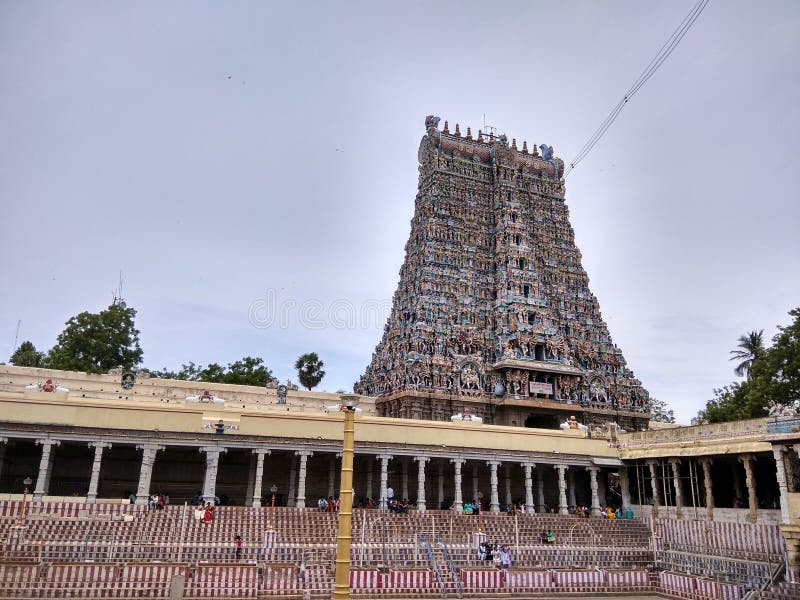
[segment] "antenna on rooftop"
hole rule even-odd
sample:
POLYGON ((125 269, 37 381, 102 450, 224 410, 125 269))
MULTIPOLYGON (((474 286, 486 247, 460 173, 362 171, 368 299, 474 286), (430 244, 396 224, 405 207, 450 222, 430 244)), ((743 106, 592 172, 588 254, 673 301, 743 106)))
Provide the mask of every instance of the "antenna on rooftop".
POLYGON ((491 134, 493 136, 497 136, 497 128, 486 123, 486 116, 484 112, 483 117, 483 133, 487 135, 491 134))
POLYGON ((17 347, 20 330, 21 324, 21 319, 19 319, 17 324, 15 336, 13 345, 12 350, 12 354, 16 351, 17 347))
POLYGON ((118 287, 116 291, 112 292, 113 296, 113 304, 118 305, 123 308, 126 308, 126 304, 123 297, 123 277, 121 269, 119 275, 119 280, 118 287))

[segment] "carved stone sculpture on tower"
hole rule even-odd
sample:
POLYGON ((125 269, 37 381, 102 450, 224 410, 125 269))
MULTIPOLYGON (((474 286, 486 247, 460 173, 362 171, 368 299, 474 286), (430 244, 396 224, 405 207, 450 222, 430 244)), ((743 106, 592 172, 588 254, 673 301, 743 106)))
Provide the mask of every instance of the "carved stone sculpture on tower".
POLYGON ((541 144, 528 154, 526 141, 522 152, 504 135, 461 136, 459 127, 438 129, 439 117, 428 116, 419 150, 419 185, 411 231, 390 316, 366 372, 355 385, 357 392, 377 396, 378 411, 387 416, 446 420, 469 402, 474 413, 488 423, 525 424, 535 414, 551 416, 553 429, 569 415, 578 412, 582 422, 592 425, 608 422, 610 409, 617 412, 613 418, 630 431, 646 426, 650 399, 611 338, 583 268, 565 202, 564 162, 553 154, 552 146, 541 144), (515 401, 506 405, 491 399, 505 396, 515 401), (524 404, 535 397, 537 406, 524 404))

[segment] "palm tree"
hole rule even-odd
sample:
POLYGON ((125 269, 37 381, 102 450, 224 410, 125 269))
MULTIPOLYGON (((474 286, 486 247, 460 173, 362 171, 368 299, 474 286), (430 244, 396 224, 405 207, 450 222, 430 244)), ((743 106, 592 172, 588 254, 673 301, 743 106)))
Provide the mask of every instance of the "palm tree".
POLYGON ((728 360, 733 360, 740 361, 734 370, 735 374, 740 377, 744 376, 748 379, 750 378, 751 370, 754 360, 764 351, 763 340, 763 330, 758 331, 751 331, 747 335, 743 335, 738 338, 738 342, 737 349, 730 352, 733 356, 728 360))
POLYGON ((321 368, 325 365, 319 358, 317 354, 313 352, 301 355, 295 363, 295 367, 298 371, 298 376, 301 384, 309 390, 318 385, 325 375, 325 371, 321 368))

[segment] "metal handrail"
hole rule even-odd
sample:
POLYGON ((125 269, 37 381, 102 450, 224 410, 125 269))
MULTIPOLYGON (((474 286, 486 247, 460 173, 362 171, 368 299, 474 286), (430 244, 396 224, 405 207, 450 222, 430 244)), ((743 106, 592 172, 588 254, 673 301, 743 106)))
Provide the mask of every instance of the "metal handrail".
POLYGON ((459 578, 453 562, 451 558, 447 544, 443 542, 439 542, 439 547, 441 548, 443 556, 450 573, 452 581, 455 583, 458 591, 459 599, 463 593, 463 587, 459 578))
POLYGON ((429 563, 439 584, 441 594, 444 596, 446 593, 446 588, 442 577, 440 571, 436 562, 433 554, 433 550, 431 544, 427 539, 423 539, 423 545, 427 552, 428 558, 429 563))

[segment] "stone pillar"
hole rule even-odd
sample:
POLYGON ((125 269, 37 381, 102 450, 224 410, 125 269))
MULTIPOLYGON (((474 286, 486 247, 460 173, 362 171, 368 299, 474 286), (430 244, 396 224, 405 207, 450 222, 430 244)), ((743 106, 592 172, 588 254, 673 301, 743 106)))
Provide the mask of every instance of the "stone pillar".
POLYGON ((94 447, 95 451, 90 480, 86 501, 88 504, 96 503, 103 450, 106 448, 111 448, 111 443, 98 441, 89 443, 89 448, 94 447))
POLYGON ((380 480, 380 491, 379 508, 384 511, 387 507, 387 493, 388 471, 388 463, 393 457, 392 455, 382 454, 375 457, 381 461, 380 480))
POLYGON ((217 446, 200 447, 200 451, 206 453, 206 466, 203 487, 203 502, 214 504, 216 496, 216 483, 219 465, 220 454, 225 453, 227 449, 217 446))
POLYGON ((331 497, 335 496, 336 464, 337 466, 337 453, 329 457, 328 489, 327 497, 331 497))
POLYGON ((438 500, 437 509, 441 509, 445 499, 444 492, 444 466, 443 462, 439 461, 438 464, 438 500))
POLYGON ((408 460, 404 458, 401 462, 401 500, 409 499, 408 476, 408 460))
POLYGON ((660 500, 659 496, 660 492, 658 482, 658 475, 657 471, 658 461, 652 459, 645 461, 649 468, 651 483, 653 506, 652 512, 655 519, 658 515, 658 510, 660 506, 660 500))
POLYGON ((309 457, 313 456, 313 452, 305 450, 301 450, 294 452, 299 458, 297 493, 295 505, 296 508, 305 508, 305 493, 307 469, 307 462, 309 457))
MULTIPOLYGON (((790 532, 782 529, 786 545, 786 581, 795 582, 800 582, 800 539, 796 538, 797 531, 790 532)), ((789 596, 782 596, 785 598, 789 596)))
POLYGON ((272 453, 267 449, 255 449, 251 451, 256 458, 256 465, 253 490, 252 493, 252 501, 251 505, 256 508, 261 507, 261 501, 263 484, 264 456, 272 453))
POLYGON ((504 466, 505 490, 505 503, 506 507, 511 507, 513 501, 511 489, 511 464, 507 462, 504 466))
POLYGON ((537 490, 538 512, 545 512, 544 482, 544 473, 542 469, 537 469, 537 490))
POLYGON ((675 496, 676 517, 680 519, 682 515, 683 502, 682 497, 682 490, 680 478, 680 472, 681 460, 678 458, 671 458, 669 461, 672 469, 673 477, 673 484, 675 496))
POLYGON ((287 495, 287 506, 294 507, 296 502, 296 492, 297 470, 297 465, 298 461, 295 455, 290 458, 290 467, 288 488, 287 495))
POLYGON ((700 461, 702 467, 703 473, 705 495, 706 511, 706 517, 708 521, 714 521, 714 502, 711 475, 711 470, 712 458, 701 458, 700 461))
POLYGON ((590 477, 591 501, 591 516, 600 516, 601 512, 600 502, 598 492, 598 485, 597 476, 599 471, 599 467, 586 467, 590 477))
POLYGON ((373 465, 372 461, 368 457, 367 462, 366 485, 366 497, 374 501, 373 488, 373 465))
POLYGON ((757 519, 758 500, 753 468, 755 460, 754 454, 747 454, 739 457, 745 469, 746 483, 748 494, 749 517, 750 523, 756 523, 757 519))
POLYGON ((568 490, 568 508, 573 510, 576 505, 576 493, 575 474, 574 470, 569 470, 567 474, 568 490))
POLYGON ((459 512, 463 512, 462 483, 462 466, 467 460, 458 458, 450 461, 454 466, 454 500, 453 509, 459 512))
POLYGON ((430 460, 428 457, 422 456, 417 456, 413 458, 418 464, 417 498, 417 510, 424 512, 426 508, 425 479, 425 463, 430 460))
POLYGON ((621 466, 618 471, 620 483, 620 491, 624 508, 631 507, 630 482, 628 468, 624 466, 621 466))
POLYGON ((790 524, 790 517, 788 503, 788 490, 786 480, 786 473, 783 453, 787 450, 785 446, 777 445, 772 445, 773 453, 776 463, 776 475, 780 493, 780 503, 782 519, 783 524, 790 524))
POLYGON ((478 468, 478 464, 474 463, 472 467, 472 501, 475 502, 479 500, 479 485, 478 468))
POLYGON ((565 474, 568 469, 568 466, 563 464, 558 464, 554 466, 558 473, 559 501, 558 512, 562 515, 567 515, 568 511, 566 489, 566 481, 565 474))
POLYGON ((499 502, 497 469, 501 462, 496 460, 491 460, 486 463, 490 468, 490 483, 491 487, 490 500, 490 511, 493 513, 499 513, 500 511, 499 502))
POLYGON ((524 470, 525 486, 525 510, 530 513, 534 512, 533 492, 532 475, 532 470, 536 465, 533 463, 520 463, 524 470))
POLYGON ((137 450, 141 449, 143 453, 135 503, 138 505, 147 505, 150 493, 150 486, 152 475, 152 470, 156 457, 157 451, 163 451, 166 447, 154 444, 144 444, 136 447, 137 450))
POLYGON ((52 455, 51 451, 54 446, 59 446, 61 442, 59 440, 45 439, 37 439, 35 443, 42 446, 42 454, 40 460, 39 470, 36 483, 33 494, 33 502, 41 502, 43 497, 48 491, 52 467, 52 455))

